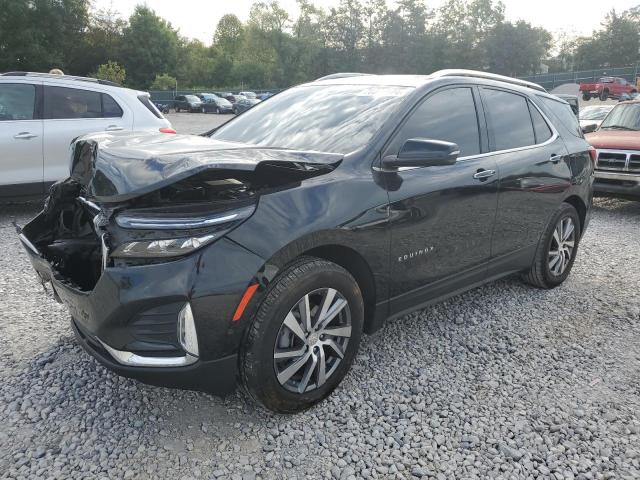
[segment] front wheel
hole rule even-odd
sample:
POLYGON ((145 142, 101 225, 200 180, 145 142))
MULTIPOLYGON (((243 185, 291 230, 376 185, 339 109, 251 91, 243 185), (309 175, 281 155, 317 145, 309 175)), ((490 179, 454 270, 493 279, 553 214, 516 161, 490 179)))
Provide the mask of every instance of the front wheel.
POLYGON ((550 289, 562 284, 569 275, 576 257, 580 235, 580 220, 576 209, 568 203, 563 203, 553 216, 540 240, 532 267, 523 277, 529 283, 540 288, 550 289))
POLYGON ((252 398, 271 410, 282 413, 293 413, 309 408, 329 395, 342 380, 348 371, 357 352, 363 326, 364 310, 361 292, 354 278, 343 268, 331 262, 311 257, 303 257, 281 273, 273 282, 255 315, 240 353, 240 371, 243 384, 252 398))
POLYGON ((600 99, 601 101, 605 101, 607 100, 609 96, 609 92, 607 90, 603 90, 600 94, 600 99))
POLYGON ((591 95, 588 93, 584 93, 582 97, 584 101, 589 101, 591 99, 591 95))

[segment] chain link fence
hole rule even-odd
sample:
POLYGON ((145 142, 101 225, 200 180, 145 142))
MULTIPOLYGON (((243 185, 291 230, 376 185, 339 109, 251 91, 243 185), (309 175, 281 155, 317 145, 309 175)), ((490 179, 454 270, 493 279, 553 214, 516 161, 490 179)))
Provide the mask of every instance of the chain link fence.
POLYGON ((595 82, 600 78, 605 76, 622 77, 634 85, 639 74, 639 65, 630 67, 612 68, 604 69, 557 73, 533 75, 518 78, 539 84, 549 91, 560 85, 568 83, 586 83, 595 82))

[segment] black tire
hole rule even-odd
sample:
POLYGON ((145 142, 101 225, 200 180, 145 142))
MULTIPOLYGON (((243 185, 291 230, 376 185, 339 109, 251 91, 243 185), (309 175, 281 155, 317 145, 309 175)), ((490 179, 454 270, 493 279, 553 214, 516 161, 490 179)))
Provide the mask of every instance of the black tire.
POLYGON ((591 97, 591 95, 587 93, 584 93, 582 97, 584 101, 590 101, 591 97))
POLYGON ((540 288, 549 289, 554 288, 563 283, 570 274, 578 249, 581 231, 581 226, 579 216, 575 208, 571 205, 567 203, 562 203, 552 217, 543 234, 539 242, 531 269, 523 276, 524 280, 532 285, 540 288), (565 268, 560 274, 555 274, 549 266, 551 257, 550 251, 555 243, 554 236, 554 232, 561 221, 563 220, 570 218, 574 226, 574 245, 565 268))
MULTIPOLYGON (((329 395, 342 380, 350 368, 358 349, 363 327, 364 309, 361 292, 354 278, 343 268, 331 262, 313 257, 302 257, 281 272, 271 284, 255 314, 240 351, 239 364, 241 383, 252 398, 270 410, 281 413, 295 413, 306 409, 321 401, 329 395), (287 316, 305 296, 326 288, 335 289, 347 303, 348 307, 341 310, 349 315, 351 330, 341 360, 335 362, 335 369, 328 375, 324 384, 317 388, 316 366, 309 367, 316 381, 309 385, 312 389, 299 393, 286 388, 279 382, 274 357, 277 342, 280 338, 284 320, 287 316)), ((306 361, 298 372, 303 376, 307 365, 306 361)), ((294 361, 286 359, 284 368, 288 368, 294 361)), ((327 352, 326 359, 333 350, 320 346, 327 352)), ((311 354, 311 346, 302 346, 311 354)))
POLYGON ((608 90, 603 90, 600 94, 600 99, 601 101, 605 101, 608 99, 609 95, 609 94, 608 90))

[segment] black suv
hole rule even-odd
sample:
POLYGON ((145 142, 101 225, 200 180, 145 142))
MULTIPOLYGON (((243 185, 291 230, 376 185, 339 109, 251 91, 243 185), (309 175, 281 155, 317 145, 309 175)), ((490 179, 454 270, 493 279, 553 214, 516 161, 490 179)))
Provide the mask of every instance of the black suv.
POLYGON ((194 95, 179 95, 174 98, 173 106, 176 112, 180 112, 181 110, 185 110, 188 112, 198 112, 201 110, 203 102, 198 96, 194 95))
POLYGON ((592 197, 593 159, 569 105, 536 85, 504 77, 465 71, 445 71, 426 76, 355 76, 312 82, 283 92, 203 136, 115 133, 101 133, 79 138, 72 147, 72 177, 53 186, 44 210, 21 230, 20 238, 41 278, 52 283, 56 298, 68 305, 79 343, 103 364, 121 374, 151 383, 225 393, 241 381, 252 396, 274 411, 295 412, 324 399, 344 377, 354 360, 362 332, 376 332, 384 321, 509 274, 522 273, 527 281, 540 288, 553 288, 567 279, 588 221, 592 197))

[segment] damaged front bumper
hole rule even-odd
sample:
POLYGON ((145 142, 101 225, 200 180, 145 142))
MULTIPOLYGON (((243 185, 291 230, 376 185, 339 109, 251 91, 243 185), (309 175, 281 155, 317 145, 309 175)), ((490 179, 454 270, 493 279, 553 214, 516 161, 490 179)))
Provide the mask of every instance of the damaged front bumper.
POLYGON ((237 355, 243 326, 231 319, 244 290, 265 261, 234 242, 223 238, 191 255, 169 261, 144 265, 106 266, 92 289, 84 290, 66 275, 61 273, 36 243, 34 230, 45 225, 42 213, 21 230, 19 237, 35 270, 43 281, 51 284, 54 297, 67 306, 71 314, 73 329, 80 344, 103 365, 122 375, 156 385, 200 390, 222 395, 232 391, 236 385, 237 355), (195 324, 197 357, 180 343, 179 315, 188 304, 195 324))

